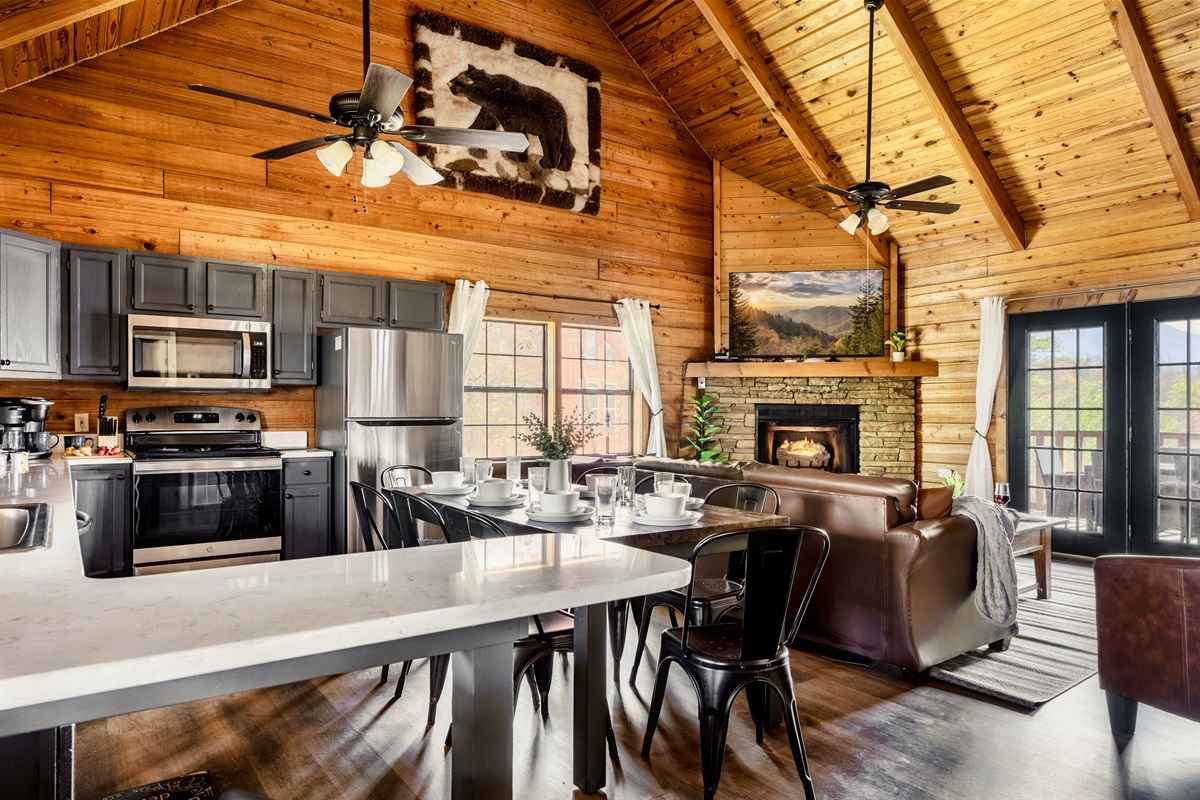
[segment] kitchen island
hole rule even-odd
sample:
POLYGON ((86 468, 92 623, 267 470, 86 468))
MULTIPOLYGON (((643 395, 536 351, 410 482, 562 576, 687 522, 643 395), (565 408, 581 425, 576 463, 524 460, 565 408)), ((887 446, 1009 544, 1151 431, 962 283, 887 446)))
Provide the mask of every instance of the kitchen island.
POLYGON ((83 576, 67 465, 58 458, 35 466, 16 483, 11 476, 0 479, 0 505, 43 502, 52 505, 50 540, 46 549, 0 555, 0 737, 453 651, 455 744, 452 755, 453 797, 511 797, 512 728, 511 641, 525 634, 527 616, 565 607, 576 607, 575 714, 575 783, 587 793, 603 787, 606 671, 604 610, 609 601, 682 586, 689 577, 687 562, 572 534, 548 534, 399 551, 367 553, 97 581, 83 576))

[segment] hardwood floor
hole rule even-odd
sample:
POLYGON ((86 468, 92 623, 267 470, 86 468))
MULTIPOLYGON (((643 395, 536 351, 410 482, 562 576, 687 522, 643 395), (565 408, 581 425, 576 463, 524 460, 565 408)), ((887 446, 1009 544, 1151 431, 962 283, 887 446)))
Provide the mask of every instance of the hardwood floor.
MULTIPOLYGON (((984 798, 1087 800, 1200 798, 1200 725, 1145 706, 1140 708, 1137 733, 1122 749, 1109 732, 1104 696, 1094 677, 1032 712, 932 681, 920 688, 904 683, 896 669, 844 664, 811 652, 793 651, 792 666, 811 768, 819 797, 853 800, 984 798)), ((449 692, 443 697, 436 726, 425 731, 428 663, 416 663, 402 700, 389 703, 395 682, 380 686, 375 669, 82 724, 77 729, 77 797, 86 800, 115 789, 203 769, 210 770, 220 790, 237 787, 266 793, 276 800, 449 797, 449 757, 441 747, 450 718, 449 692)), ((610 761, 609 786, 601 797, 675 799, 702 797, 694 692, 685 677, 676 669, 649 761, 639 757, 658 641, 655 633, 635 688, 622 681, 611 684, 610 701, 620 752, 619 762, 610 761)), ((556 670, 548 723, 532 711, 528 688, 522 690, 515 725, 515 798, 571 797, 571 684, 560 663, 556 670)), ((769 732, 764 746, 755 745, 748 711, 737 702, 718 799, 796 798, 802 794, 782 727, 769 732)), ((1055 561, 1054 572, 1089 568, 1055 561)))

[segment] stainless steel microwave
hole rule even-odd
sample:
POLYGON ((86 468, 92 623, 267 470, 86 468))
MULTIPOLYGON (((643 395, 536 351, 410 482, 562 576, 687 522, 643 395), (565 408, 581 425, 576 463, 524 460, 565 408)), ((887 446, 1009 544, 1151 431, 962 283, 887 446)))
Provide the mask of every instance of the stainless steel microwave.
POLYGON ((218 390, 264 391, 270 388, 271 340, 271 324, 267 322, 129 314, 128 319, 128 387, 134 389, 218 390))

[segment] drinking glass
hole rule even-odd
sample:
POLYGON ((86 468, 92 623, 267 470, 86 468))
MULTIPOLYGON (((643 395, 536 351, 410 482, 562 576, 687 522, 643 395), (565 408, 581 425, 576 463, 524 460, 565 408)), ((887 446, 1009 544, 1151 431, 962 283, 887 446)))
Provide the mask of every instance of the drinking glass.
POLYGON ((462 457, 460 460, 460 469, 463 475, 463 484, 472 484, 476 482, 476 459, 472 457, 462 457))
POLYGON ((519 482, 521 478, 521 464, 522 460, 520 456, 506 456, 506 469, 505 478, 515 482, 519 482))
POLYGON ((614 517, 614 510, 615 492, 617 476, 612 474, 601 474, 588 477, 594 478, 594 487, 596 507, 596 518, 598 522, 611 522, 614 517))
POLYGON ((543 466, 533 466, 528 469, 529 495, 531 503, 536 502, 540 499, 540 494, 546 490, 548 468, 543 466))
POLYGON ((623 505, 633 505, 634 490, 636 483, 636 469, 633 465, 617 467, 618 483, 618 490, 619 502, 623 505))
POLYGON ((475 474, 476 482, 492 478, 493 464, 491 459, 481 459, 475 460, 475 474))
POLYGON ((994 488, 994 501, 1002 507, 1006 507, 1011 498, 1010 493, 1009 482, 996 482, 994 488))
POLYGON ((669 494, 674 492, 675 474, 670 472, 655 472, 653 484, 655 493, 669 494))

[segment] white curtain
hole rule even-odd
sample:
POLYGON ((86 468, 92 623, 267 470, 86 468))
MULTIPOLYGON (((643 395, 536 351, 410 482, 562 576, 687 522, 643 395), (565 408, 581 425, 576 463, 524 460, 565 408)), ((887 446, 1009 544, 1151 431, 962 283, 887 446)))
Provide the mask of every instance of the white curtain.
POLYGON ((478 336, 481 330, 487 301, 491 291, 482 279, 474 284, 462 279, 456 281, 451 302, 448 333, 458 333, 463 335, 463 368, 465 376, 478 336))
POLYGON ((632 368, 651 414, 646 454, 652 456, 665 457, 667 452, 662 415, 662 396, 654 347, 650 302, 625 298, 613 303, 629 354, 632 368))
POLYGON ((1001 297, 988 297, 981 300, 980 345, 975 397, 976 409, 973 438, 964 481, 964 494, 992 499, 994 486, 990 452, 986 438, 991 422, 993 405, 1004 353, 1005 300, 1001 297))

